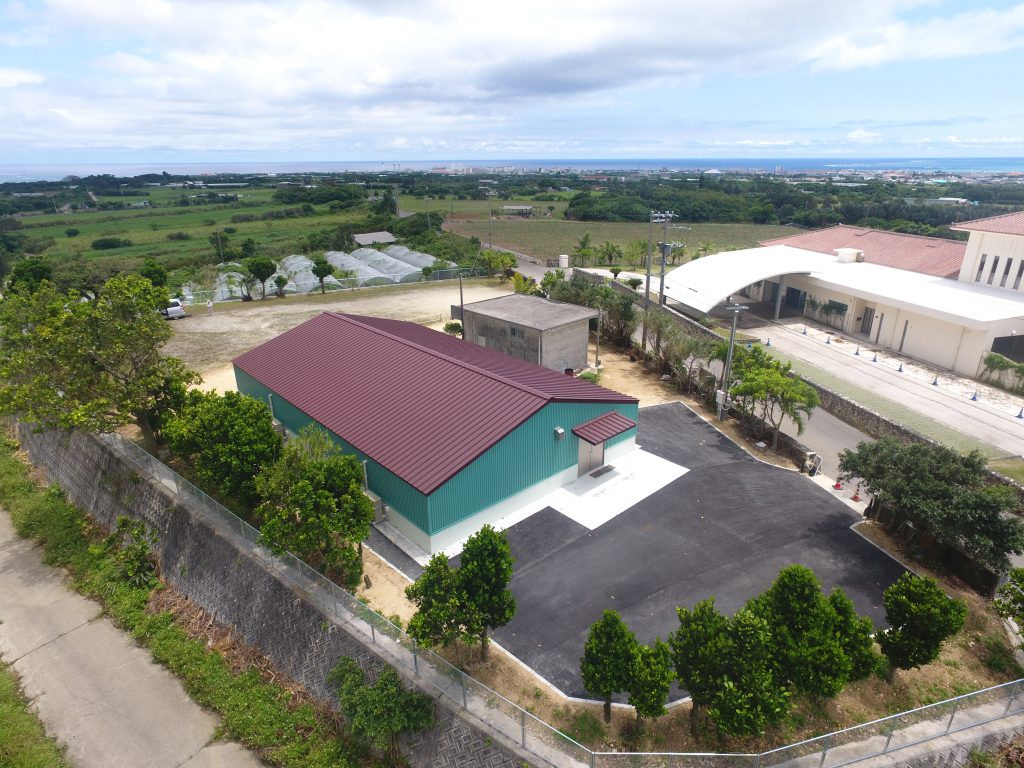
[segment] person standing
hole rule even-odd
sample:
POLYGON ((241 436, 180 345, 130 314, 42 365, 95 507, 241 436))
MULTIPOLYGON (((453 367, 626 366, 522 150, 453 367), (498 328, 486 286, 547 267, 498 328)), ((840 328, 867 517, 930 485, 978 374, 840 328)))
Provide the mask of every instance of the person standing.
POLYGON ((212 299, 208 299, 206 303, 206 314, 209 316, 213 314, 213 304, 212 299))

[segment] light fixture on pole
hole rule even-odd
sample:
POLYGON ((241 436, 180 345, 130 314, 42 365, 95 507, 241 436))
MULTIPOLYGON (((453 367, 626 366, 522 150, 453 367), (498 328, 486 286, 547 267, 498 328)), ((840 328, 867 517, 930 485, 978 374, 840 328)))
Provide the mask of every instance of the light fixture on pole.
POLYGON ((723 373, 721 386, 716 394, 719 410, 718 416, 720 421, 724 420, 727 409, 729 384, 733 358, 736 332, 739 314, 749 308, 745 305, 733 304, 726 307, 727 311, 731 311, 733 315, 726 361, 723 373))

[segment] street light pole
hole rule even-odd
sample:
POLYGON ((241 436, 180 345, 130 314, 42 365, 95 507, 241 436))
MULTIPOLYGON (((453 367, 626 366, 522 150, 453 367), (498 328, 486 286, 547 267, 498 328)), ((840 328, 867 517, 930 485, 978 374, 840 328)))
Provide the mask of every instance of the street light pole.
POLYGON ((735 304, 726 308, 733 313, 732 323, 726 361, 722 379, 722 383, 719 392, 719 420, 722 421, 725 419, 728 396, 728 384, 730 379, 734 350, 736 332, 739 314, 749 308, 743 305, 735 304))

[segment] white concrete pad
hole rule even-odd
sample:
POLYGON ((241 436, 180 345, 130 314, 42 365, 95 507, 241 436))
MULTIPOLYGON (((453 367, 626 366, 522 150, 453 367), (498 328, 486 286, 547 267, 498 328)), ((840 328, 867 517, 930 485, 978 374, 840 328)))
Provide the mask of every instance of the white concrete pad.
POLYGON ((0 514, 0 656, 11 663, 23 656, 99 616, 102 610, 98 604, 66 589, 58 572, 42 563, 35 541, 21 539, 16 535, 8 514, 0 514))
POLYGON ((638 448, 616 459, 614 463, 580 478, 573 483, 549 494, 536 510, 549 506, 590 530, 596 529, 688 472, 688 469, 638 448))

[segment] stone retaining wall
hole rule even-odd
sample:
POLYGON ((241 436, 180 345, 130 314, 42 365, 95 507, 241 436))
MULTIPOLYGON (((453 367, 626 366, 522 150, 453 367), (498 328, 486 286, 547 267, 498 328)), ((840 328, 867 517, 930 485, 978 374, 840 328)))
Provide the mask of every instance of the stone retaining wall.
MULTIPOLYGON (((109 528, 122 516, 144 521, 158 535, 157 547, 163 578, 219 621, 234 626, 245 642, 259 649, 282 672, 324 702, 332 699, 325 677, 341 656, 353 656, 372 676, 384 662, 365 644, 335 623, 252 554, 251 544, 221 532, 178 501, 158 482, 141 476, 107 445, 91 435, 79 432, 33 433, 22 427, 19 436, 33 463, 46 468, 50 480, 61 486, 70 500, 109 528)), ((497 733, 489 733, 440 704, 436 727, 405 742, 412 766, 520 768, 533 756, 517 754, 497 733)))

